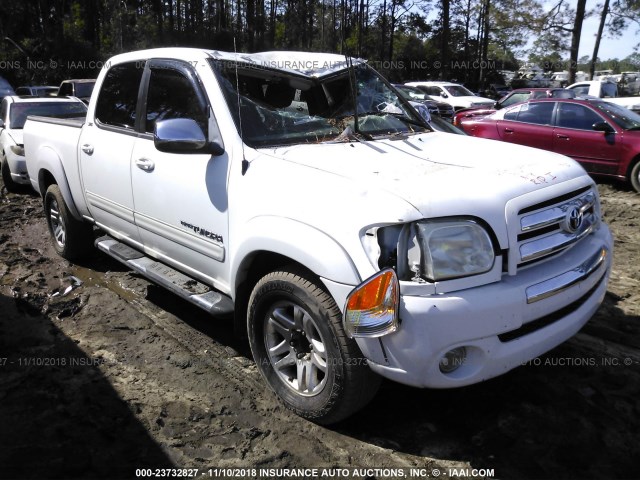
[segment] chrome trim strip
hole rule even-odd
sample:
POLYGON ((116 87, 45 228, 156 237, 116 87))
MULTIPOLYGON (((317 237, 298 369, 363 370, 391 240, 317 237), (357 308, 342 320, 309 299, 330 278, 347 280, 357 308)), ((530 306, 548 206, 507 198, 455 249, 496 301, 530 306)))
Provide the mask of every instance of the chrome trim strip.
POLYGON ((138 227, 163 238, 179 244, 211 259, 221 262, 225 261, 225 247, 194 234, 167 224, 158 220, 139 213, 135 213, 135 221, 138 227))
POLYGON ((554 208, 548 210, 524 217, 521 220, 521 232, 527 232, 533 230, 540 229, 555 224, 559 224, 565 217, 567 211, 555 206, 554 208))
POLYGON ((585 218, 585 228, 580 232, 573 234, 565 232, 557 232, 551 235, 533 240, 520 245, 521 262, 526 262, 561 251, 577 242, 593 231, 595 223, 593 217, 585 218))
POLYGON ((596 254, 579 266, 572 270, 538 284, 531 286, 526 289, 527 304, 534 303, 553 296, 566 290, 585 279, 598 270, 604 265, 609 253, 608 249, 603 246, 596 254))
POLYGON ((128 222, 134 224, 134 218, 133 211, 127 207, 114 202, 89 191, 86 192, 87 199, 90 206, 97 208, 128 222))
POLYGON ((594 206, 595 202, 595 196, 591 193, 580 198, 540 212, 525 216, 521 218, 521 231, 525 232, 542 228, 555 224, 560 223, 564 220, 568 208, 572 206, 579 206, 580 213, 584 214, 588 210, 594 206))

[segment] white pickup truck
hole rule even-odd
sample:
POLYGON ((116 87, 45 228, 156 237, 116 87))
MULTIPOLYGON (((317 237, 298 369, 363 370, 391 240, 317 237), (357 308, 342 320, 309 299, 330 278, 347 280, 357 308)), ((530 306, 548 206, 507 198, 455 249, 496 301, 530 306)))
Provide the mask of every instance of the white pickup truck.
POLYGON ((100 73, 84 122, 30 117, 23 131, 30 182, 41 195, 54 246, 62 256, 72 259, 88 252, 92 245, 214 315, 233 313, 239 331, 247 336, 259 371, 284 403, 300 415, 320 423, 333 423, 355 412, 373 397, 381 376, 416 387, 449 388, 476 383, 504 373, 549 350, 575 334, 597 310, 606 291, 612 258, 612 237, 602 221, 598 193, 593 181, 574 160, 549 152, 458 135, 433 132, 383 78, 361 60, 326 54, 286 52, 235 54, 195 49, 158 49, 118 55, 100 73))
POLYGON ((614 103, 640 114, 640 96, 630 97, 619 97, 618 86, 615 82, 606 79, 604 80, 598 80, 584 81, 572 84, 566 88, 575 92, 577 96, 590 96, 604 99, 608 102, 614 103))

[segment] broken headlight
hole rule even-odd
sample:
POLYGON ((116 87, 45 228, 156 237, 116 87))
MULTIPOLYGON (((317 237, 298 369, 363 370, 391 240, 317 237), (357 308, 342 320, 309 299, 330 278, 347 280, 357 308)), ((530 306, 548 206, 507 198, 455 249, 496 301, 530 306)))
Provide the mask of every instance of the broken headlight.
POLYGON ((469 220, 460 220, 458 221, 439 221, 435 222, 423 221, 415 223, 415 231, 421 252, 419 265, 421 275, 430 281, 439 281, 481 274, 490 271, 494 265, 495 255, 491 239, 487 231, 476 222, 469 220))

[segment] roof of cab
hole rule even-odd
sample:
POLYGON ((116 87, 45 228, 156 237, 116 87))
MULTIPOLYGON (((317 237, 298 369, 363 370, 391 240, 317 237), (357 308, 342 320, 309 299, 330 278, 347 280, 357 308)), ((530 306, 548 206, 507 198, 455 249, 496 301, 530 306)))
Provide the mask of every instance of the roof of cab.
MULTIPOLYGON (((115 56, 104 65, 153 58, 169 58, 189 60, 198 57, 207 57, 217 60, 235 62, 246 64, 259 68, 278 70, 312 78, 319 78, 347 68, 347 57, 337 54, 291 51, 275 51, 256 53, 238 53, 192 48, 158 48, 127 53, 115 56)), ((356 58, 348 59, 354 64, 367 63, 364 59, 356 58)))

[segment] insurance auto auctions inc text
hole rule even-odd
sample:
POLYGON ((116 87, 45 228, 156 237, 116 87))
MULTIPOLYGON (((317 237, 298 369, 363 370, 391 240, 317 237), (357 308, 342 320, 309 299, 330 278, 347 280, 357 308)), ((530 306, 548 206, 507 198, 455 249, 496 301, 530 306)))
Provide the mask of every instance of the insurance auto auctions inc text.
POLYGON ((258 468, 239 469, 235 468, 213 468, 202 472, 202 476, 221 479, 257 478, 262 480, 286 478, 300 480, 313 478, 348 479, 363 479, 367 478, 384 479, 413 478, 461 478, 484 479, 492 478, 496 475, 493 469, 457 468, 440 469, 436 468, 258 468))

